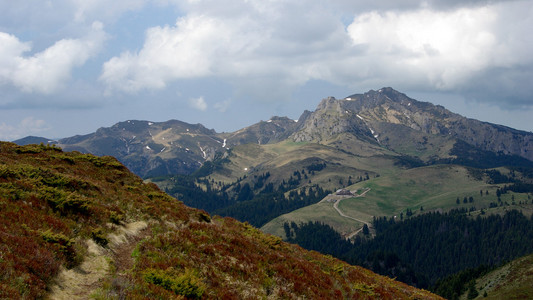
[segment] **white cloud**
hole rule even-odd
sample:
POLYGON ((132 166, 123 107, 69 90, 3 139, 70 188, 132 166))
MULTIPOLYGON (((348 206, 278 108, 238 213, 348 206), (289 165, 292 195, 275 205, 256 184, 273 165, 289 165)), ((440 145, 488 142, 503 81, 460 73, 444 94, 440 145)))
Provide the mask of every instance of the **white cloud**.
POLYGON ((55 43, 43 51, 30 56, 23 55, 31 50, 31 43, 21 41, 13 35, 0 32, 0 83, 6 84, 11 84, 19 88, 25 92, 34 92, 46 94, 53 93, 65 85, 70 77, 73 68, 83 65, 87 60, 98 52, 106 38, 102 23, 94 22, 90 31, 84 38, 78 39, 63 39, 55 43))
POLYGON ((214 108, 218 110, 220 112, 226 112, 229 107, 231 103, 232 102, 228 99, 229 100, 223 100, 225 101, 218 102, 214 104, 214 108))
POLYGON ((382 71, 375 67, 376 73, 371 75, 383 78, 397 76, 401 72, 406 72, 408 80, 412 80, 413 74, 420 80, 426 80, 437 89, 450 89, 460 84, 472 74, 487 65, 491 59, 490 52, 495 45, 496 41, 494 34, 490 31, 490 27, 496 18, 496 13, 486 7, 473 9, 463 9, 451 12, 437 12, 429 10, 422 10, 406 13, 397 13, 391 12, 384 14, 373 12, 358 16, 347 29, 355 45, 365 48, 365 56, 368 60, 367 66, 378 65, 383 65, 382 71))
POLYGON ((494 69, 511 69, 532 64, 533 43, 527 32, 533 25, 533 6, 531 2, 517 1, 517 2, 461 8, 453 10, 440 11, 421 9, 405 12, 367 13, 357 16, 347 29, 354 45, 364 50, 360 60, 355 60, 352 66, 362 70, 354 79, 371 84, 379 82, 395 85, 451 91, 479 88, 479 79, 492 76, 494 69))
POLYGON ((27 117, 20 121, 20 123, 13 126, 5 123, 5 122, 0 123, 0 140, 4 140, 9 141, 17 139, 25 136, 32 135, 38 135, 39 133, 50 129, 46 122, 42 120, 36 119, 33 117, 27 117))
POLYGON ((144 44, 141 50, 135 53, 124 52, 106 62, 100 79, 112 90, 135 92, 145 89, 164 89, 168 83, 181 79, 214 76, 225 79, 241 87, 245 85, 247 81, 255 85, 258 81, 293 84, 302 84, 311 76, 317 76, 323 61, 334 55, 336 48, 349 42, 341 22, 331 14, 324 14, 315 4, 253 1, 230 1, 226 2, 201 1, 189 4, 190 13, 178 19, 175 26, 154 27, 147 30, 144 44))
POLYGON ((147 30, 145 43, 142 50, 135 54, 128 52, 122 53, 119 57, 115 57, 104 64, 100 79, 110 86, 116 89, 133 92, 148 88, 153 89, 164 88, 169 81, 181 78, 192 78, 210 75, 212 54, 216 44, 221 42, 230 43, 230 41, 225 39, 223 34, 217 34, 225 25, 214 20, 203 16, 197 16, 177 21, 176 27, 155 27, 147 30))
MULTIPOLYGON (((107 1, 60 0, 40 2, 33 6, 24 1, 0 3, 0 9, 8 11, 6 23, 20 23, 20 11, 30 12, 32 24, 55 24, 51 12, 59 11, 62 26, 86 24, 98 19, 110 25, 119 20, 125 24, 130 20, 151 19, 145 24, 156 24, 149 14, 154 7, 165 7, 176 12, 177 21, 173 24, 150 27, 145 32, 144 43, 137 48, 126 42, 108 52, 99 78, 109 92, 136 93, 145 90, 163 90, 173 83, 188 79, 215 78, 233 86, 233 97, 262 98, 288 100, 295 89, 312 80, 320 80, 357 89, 378 88, 385 85, 404 90, 438 90, 477 94, 479 99, 488 85, 490 90, 502 78, 516 78, 520 83, 505 83, 504 92, 522 99, 523 95, 533 92, 532 84, 520 84, 531 79, 532 42, 529 32, 533 25, 532 1, 452 0, 349 1, 345 0, 324 1, 202 0, 157 0, 107 1), (517 87, 526 86, 527 92, 517 95, 517 87), (114 54, 120 48, 121 54, 114 54)), ((68 80, 73 68, 86 62, 82 59, 77 63, 65 59, 60 69, 38 85, 32 76, 5 76, 0 73, 0 82, 7 82, 27 91, 52 93, 62 87, 57 78, 68 80)), ((44 55, 48 50, 68 48, 62 41, 79 41, 75 39, 64 39, 45 50, 35 54, 29 54, 33 45, 16 39, 11 57, 21 57, 27 60, 25 68, 40 77, 39 68, 45 66, 44 55)), ((123 42, 122 33, 139 34, 125 29, 113 31, 115 44, 123 42)), ((0 72, 13 71, 0 64, 0 72)), ((132 28, 142 29, 142 21, 132 28)), ((11 64, 17 60, 9 59, 11 64)))
POLYGON ((199 97, 197 98, 193 98, 189 99, 189 105, 193 108, 201 111, 205 111, 207 108, 208 107, 206 102, 203 97, 199 97))
POLYGON ((164 89, 169 83, 183 79, 216 77, 232 84, 236 89, 236 93, 256 98, 268 96, 272 99, 287 98, 295 88, 315 79, 361 88, 374 88, 386 85, 401 89, 453 91, 483 89, 476 81, 491 74, 494 68, 512 69, 532 63, 533 46, 528 32, 533 26, 533 6, 531 1, 519 1, 488 4, 484 1, 472 1, 462 8, 455 2, 449 5, 440 1, 403 1, 397 5, 401 10, 376 11, 359 13, 352 11, 353 20, 346 27, 340 17, 349 14, 350 10, 339 12, 338 8, 347 8, 351 5, 342 1, 329 6, 313 1, 223 1, 182 1, 181 6, 188 12, 172 26, 148 28, 143 48, 137 52, 125 52, 105 62, 100 79, 111 90, 137 92, 144 89, 164 89))

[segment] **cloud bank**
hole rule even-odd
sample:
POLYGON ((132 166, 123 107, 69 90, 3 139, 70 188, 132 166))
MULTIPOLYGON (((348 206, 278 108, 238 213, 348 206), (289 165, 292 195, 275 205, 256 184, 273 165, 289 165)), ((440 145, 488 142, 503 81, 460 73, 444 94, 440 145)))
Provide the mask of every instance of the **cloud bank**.
MULTIPOLYGON (((180 5, 187 12, 173 25, 151 27, 146 31, 143 47, 138 51, 126 51, 104 63, 100 79, 110 91, 134 93, 144 90, 164 89, 171 83, 184 79, 214 77, 222 78, 246 93, 286 90, 287 94, 308 81, 317 79, 361 89, 391 86, 401 89, 424 91, 432 90, 469 93, 473 98, 496 101, 495 95, 507 94, 511 102, 533 105, 531 101, 523 97, 532 93, 533 44, 528 32, 533 26, 533 6, 531 1, 496 2, 488 1, 455 2, 433 1, 421 3, 417 1, 402 1, 397 3, 397 9, 346 12, 338 9, 350 9, 350 3, 346 1, 333 2, 332 6, 326 6, 317 1, 199 1, 189 1, 180 5), (343 22, 348 14, 353 17, 343 22), (502 79, 502 84, 491 84, 502 79)), ((363 9, 360 4, 352 9, 363 9)))
MULTIPOLYGON (((531 66, 533 62, 532 56, 528 54, 533 48, 532 42, 525 37, 525 29, 533 25, 531 14, 533 10, 531 4, 518 2, 510 4, 501 4, 445 11, 437 11, 425 9, 402 13, 390 12, 381 14, 376 12, 367 13, 357 17, 348 27, 348 32, 354 43, 365 49, 364 57, 367 62, 363 65, 370 71, 360 80, 396 82, 401 85, 448 91, 484 89, 489 87, 480 85, 480 79, 493 76, 496 69, 504 73, 513 73, 522 66, 531 66)), ((531 74, 529 69, 524 75, 531 74)))
POLYGON ((7 84, 11 84, 28 93, 37 92, 35 93, 50 94, 57 91, 66 84, 74 68, 82 66, 87 60, 98 52, 106 39, 106 35, 103 30, 103 24, 96 22, 92 26, 90 31, 85 37, 78 39, 63 39, 58 41, 43 51, 30 55, 24 55, 32 50, 31 43, 27 42, 21 42, 16 36, 6 33, 0 32, 0 83, 7 84))

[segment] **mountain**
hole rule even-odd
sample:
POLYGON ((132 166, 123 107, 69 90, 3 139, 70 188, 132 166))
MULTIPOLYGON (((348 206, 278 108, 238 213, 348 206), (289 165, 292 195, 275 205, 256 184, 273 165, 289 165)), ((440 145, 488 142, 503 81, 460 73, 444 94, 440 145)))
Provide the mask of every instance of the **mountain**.
POLYGON ((16 144, 20 145, 39 144, 43 143, 44 144, 55 144, 59 143, 55 140, 49 139, 42 137, 32 136, 28 136, 21 139, 15 141, 16 144))
POLYGON ((221 134, 227 139, 228 145, 253 144, 270 144, 282 141, 289 137, 298 127, 298 121, 292 120, 286 117, 274 117, 267 121, 262 121, 258 123, 229 134, 221 134))
POLYGON ((478 194, 480 189, 491 193, 489 197, 477 198, 476 209, 491 207, 501 202, 494 191, 504 186, 495 186, 493 176, 499 174, 508 181, 497 180, 499 184, 512 183, 517 179, 531 181, 531 176, 533 146, 531 133, 466 118, 430 103, 414 100, 391 88, 383 88, 377 91, 351 95, 343 99, 327 98, 321 101, 315 111, 304 111, 298 121, 277 116, 231 133, 218 133, 199 124, 194 125, 174 120, 165 122, 133 121, 122 122, 108 128, 101 128, 92 134, 62 139, 56 144, 63 149, 116 157, 135 173, 144 178, 161 177, 151 180, 186 203, 221 215, 232 216, 257 226, 273 221, 263 230, 283 236, 282 222, 295 220, 304 222, 320 220, 347 234, 354 233, 375 216, 405 214, 407 209, 417 212, 422 205, 428 209, 450 209, 456 205, 456 198, 469 198, 478 194), (319 197, 340 188, 350 188, 354 190, 372 190, 363 197, 339 202, 337 209, 357 215, 349 219, 336 212, 331 202, 320 202, 319 197), (172 178, 176 174, 193 175, 192 179, 172 178), (282 220, 273 218, 295 211, 282 220))
POLYGON ((521 131, 506 127, 466 118, 447 110, 441 106, 415 100, 391 88, 383 88, 377 91, 372 90, 363 94, 355 94, 339 100, 330 97, 323 100, 307 120, 302 129, 290 137, 295 141, 314 141, 330 144, 339 144, 337 136, 341 134, 349 134, 370 144, 378 144, 397 153, 419 157, 426 162, 433 160, 457 157, 453 152, 453 147, 459 143, 466 143, 469 147, 501 154, 520 156, 533 162, 533 133, 521 131))
MULTIPOLYGON (((146 184, 112 157, 61 151, 58 147, 46 145, 18 146, 12 143, 0 142, 0 271, 0 298, 107 298, 139 299, 144 298, 196 298, 209 299, 232 298, 291 298, 335 299, 344 298, 371 299, 442 299, 428 292, 417 289, 344 262, 282 242, 280 238, 262 233, 248 224, 230 218, 212 217, 203 211, 187 207, 181 202, 160 191, 155 184, 146 184)), ((139 124, 140 127, 153 125, 139 124)))
POLYGON ((110 155, 116 157, 135 173, 142 177, 166 174, 188 174, 199 168, 205 161, 214 157, 216 150, 223 149, 223 140, 217 137, 215 132, 206 128, 200 124, 195 125, 175 120, 158 123, 146 121, 137 121, 132 120, 118 123, 108 128, 100 128, 94 133, 82 136, 76 136, 59 140, 58 146, 68 151, 77 151, 99 155, 110 155))
POLYGON ((156 122, 133 120, 118 123, 108 128, 101 128, 91 134, 74 136, 57 140, 52 140, 42 137, 36 137, 30 136, 14 141, 17 145, 40 144, 54 144, 68 151, 76 151, 98 155, 109 155, 117 158, 135 173, 142 177, 149 177, 173 174, 190 174, 197 170, 207 161, 212 161, 217 153, 224 153, 233 146, 250 143, 263 144, 279 142, 287 138, 297 126, 297 121, 292 120, 285 117, 273 117, 269 120, 260 122, 232 133, 217 133, 199 124, 191 124, 175 120, 171 120, 164 122, 156 122))
MULTIPOLYGON (((484 168, 512 164, 530 164, 533 159, 533 133, 521 131, 506 127, 466 118, 447 110, 441 106, 415 100, 391 88, 382 89, 361 94, 355 94, 343 99, 327 98, 321 101, 314 112, 305 111, 297 122, 285 117, 273 117, 232 133, 218 133, 199 124, 190 124, 175 120, 164 122, 137 121, 133 120, 118 123, 108 128, 100 128, 95 133, 61 139, 54 143, 66 150, 101 155, 111 155, 116 157, 135 173, 142 177, 149 177, 172 174, 190 174, 197 170, 207 161, 212 161, 218 152, 222 156, 235 146, 248 144, 265 145, 287 141, 322 144, 357 156, 392 155, 402 159, 402 163, 419 164, 454 163, 484 168)), ((18 144, 39 143, 51 143, 47 138, 28 137, 14 142, 18 144)))

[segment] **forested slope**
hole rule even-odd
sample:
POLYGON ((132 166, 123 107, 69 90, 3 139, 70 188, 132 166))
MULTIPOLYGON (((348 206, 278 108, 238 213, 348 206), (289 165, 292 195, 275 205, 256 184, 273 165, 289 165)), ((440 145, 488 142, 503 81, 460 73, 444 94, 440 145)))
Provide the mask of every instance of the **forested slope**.
POLYGON ((347 241, 328 226, 317 222, 298 225, 294 223, 285 225, 285 230, 289 240, 309 249, 331 254, 352 263, 362 265, 378 273, 390 276, 417 286, 427 288, 432 286, 444 296, 449 297, 455 294, 460 295, 451 284, 441 284, 445 278, 463 270, 480 268, 480 266, 493 267, 527 254, 533 253, 533 217, 527 217, 515 210, 509 211, 503 215, 469 217, 466 210, 454 210, 448 213, 428 213, 401 221, 396 221, 392 218, 376 218, 373 223, 376 233, 376 237, 366 239, 356 238, 355 245, 347 241))

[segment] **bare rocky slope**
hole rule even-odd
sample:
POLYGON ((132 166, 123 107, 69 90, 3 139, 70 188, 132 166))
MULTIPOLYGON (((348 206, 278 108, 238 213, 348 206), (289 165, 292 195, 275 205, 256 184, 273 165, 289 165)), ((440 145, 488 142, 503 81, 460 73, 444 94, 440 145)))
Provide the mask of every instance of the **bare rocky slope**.
POLYGON ((363 94, 355 94, 343 99, 327 98, 320 103, 315 111, 306 118, 304 127, 290 137, 297 141, 326 141, 341 133, 349 133, 356 136, 360 139, 380 144, 395 151, 402 152, 402 148, 411 143, 413 147, 426 148, 430 146, 436 149, 440 147, 446 147, 447 141, 461 141, 471 146, 487 151, 508 155, 516 155, 533 161, 533 133, 517 130, 507 127, 467 118, 451 112, 441 106, 415 100, 391 88, 383 88, 377 91, 372 90, 363 94))

